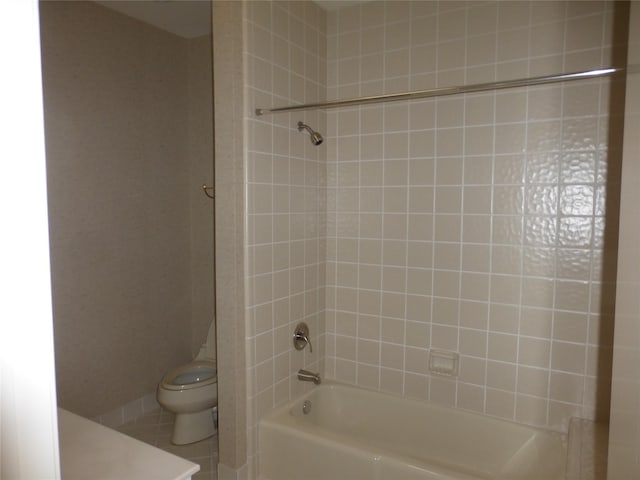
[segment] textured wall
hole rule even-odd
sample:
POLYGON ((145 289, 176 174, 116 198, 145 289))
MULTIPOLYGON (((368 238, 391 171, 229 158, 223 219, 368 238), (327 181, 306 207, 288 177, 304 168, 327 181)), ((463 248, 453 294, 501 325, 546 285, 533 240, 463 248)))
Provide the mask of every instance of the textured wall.
POLYGON ((190 214, 191 284, 191 319, 192 355, 197 354, 201 345, 205 342, 209 327, 214 318, 215 289, 214 282, 214 201, 206 197, 200 187, 204 184, 214 186, 213 157, 213 121, 212 42, 210 34, 188 40, 188 143, 190 214))
POLYGON ((245 79, 243 65, 244 37, 243 23, 244 7, 240 2, 228 1, 215 1, 212 6, 213 48, 215 63, 214 75, 216 140, 215 145, 215 178, 216 192, 215 213, 216 305, 218 344, 219 469, 219 479, 234 478, 236 470, 246 464, 247 452, 247 414, 249 402, 247 397, 246 366, 247 361, 245 315, 245 207, 246 203, 244 147, 246 136, 244 127, 245 101, 245 79))
MULTIPOLYGON (((189 99, 187 94, 189 47, 185 40, 89 2, 42 2, 41 11, 53 289, 58 394, 60 405, 87 417, 103 413, 153 391, 159 378, 170 368, 188 360, 203 340, 210 318, 197 328, 201 340, 192 339, 191 316, 192 303, 190 250, 193 245, 190 224, 190 192, 200 187, 192 184, 187 156, 191 151, 187 132, 189 99)), ((210 180, 211 166, 198 181, 210 180)), ((211 208, 211 203, 203 201, 204 208, 211 208)), ((199 163, 205 155, 199 150, 199 163)))
MULTIPOLYGON (((593 418, 608 413, 615 271, 621 105, 618 96, 610 96, 611 80, 592 81, 338 110, 328 113, 327 375, 339 380, 473 410, 535 425, 565 430, 569 416, 593 418), (460 352, 460 367, 457 379, 432 375, 427 368, 431 348, 460 352)), ((613 62, 614 3, 604 2, 375 2, 332 12, 328 18, 328 93, 336 98, 508 79, 596 68, 613 62)))

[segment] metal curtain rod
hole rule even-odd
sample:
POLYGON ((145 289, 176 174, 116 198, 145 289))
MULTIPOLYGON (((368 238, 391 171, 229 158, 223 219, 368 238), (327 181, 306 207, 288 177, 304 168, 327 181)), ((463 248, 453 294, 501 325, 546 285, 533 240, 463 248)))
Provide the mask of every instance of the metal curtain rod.
POLYGON ((553 75, 477 84, 437 88, 398 93, 330 101, 267 109, 268 108, 258 108, 254 111, 258 117, 266 114, 337 107, 406 100, 461 94, 545 84, 591 78, 611 75, 625 69, 611 67, 608 68, 553 75))

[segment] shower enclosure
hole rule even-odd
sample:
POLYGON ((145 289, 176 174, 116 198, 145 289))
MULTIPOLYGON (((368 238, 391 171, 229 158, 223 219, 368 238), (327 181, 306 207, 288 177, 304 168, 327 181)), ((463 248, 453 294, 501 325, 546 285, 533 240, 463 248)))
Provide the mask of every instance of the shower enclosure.
POLYGON ((227 279, 229 301, 222 305, 230 341, 220 352, 219 361, 247 378, 220 378, 221 395, 234 403, 221 410, 221 471, 257 473, 257 421, 267 413, 313 387, 294 378, 298 368, 319 371, 326 378, 478 412, 552 430, 565 431, 571 416, 606 421, 609 412, 624 84, 624 71, 608 77, 395 102, 257 115, 270 109, 331 101, 625 67, 629 5, 615 2, 384 2, 380 0, 326 10, 314 2, 213 3, 216 104, 223 141, 216 143, 218 210, 216 230, 229 246, 217 253, 219 280, 227 279), (428 368, 433 349, 458 355, 458 376, 441 376, 428 368), (308 323, 314 352, 293 350, 290 336, 299 321, 308 323), (316 148, 295 130, 300 121, 323 133, 324 143, 316 148))

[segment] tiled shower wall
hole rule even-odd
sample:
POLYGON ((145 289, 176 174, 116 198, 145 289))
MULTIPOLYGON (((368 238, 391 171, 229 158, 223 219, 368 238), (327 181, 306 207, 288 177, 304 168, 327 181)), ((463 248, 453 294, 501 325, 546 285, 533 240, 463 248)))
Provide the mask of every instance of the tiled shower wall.
MULTIPOLYGON (((621 109, 608 79, 334 110, 327 113, 327 153, 326 376, 338 380, 472 410, 529 424, 565 430, 569 416, 600 417, 608 414, 619 170, 619 128, 612 128, 621 109), (427 369, 431 349, 460 352, 457 377, 437 376, 427 369)), ((612 2, 372 2, 328 13, 327 90, 330 99, 517 78, 596 68, 613 62, 614 13, 619 6, 612 2)))
POLYGON ((298 132, 296 126, 299 120, 324 133, 326 125, 326 114, 314 112, 256 117, 253 109, 322 100, 326 95, 326 14, 313 2, 269 2, 257 1, 245 3, 246 50, 244 55, 247 71, 247 194, 247 264, 246 292, 247 316, 249 465, 254 468, 257 434, 257 422, 263 414, 286 402, 309 385, 293 380, 298 369, 322 370, 324 354, 324 289, 326 221, 326 187, 325 146, 313 147, 306 132, 298 132), (313 354, 308 347, 301 351, 294 351, 291 338, 296 324, 303 320, 309 325, 313 354))

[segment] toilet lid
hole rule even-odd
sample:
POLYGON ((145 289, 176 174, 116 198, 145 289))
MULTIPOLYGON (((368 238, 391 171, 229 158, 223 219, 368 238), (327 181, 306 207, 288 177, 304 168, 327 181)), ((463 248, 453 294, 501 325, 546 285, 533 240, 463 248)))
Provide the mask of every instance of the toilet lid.
POLYGON ((207 361, 195 361, 174 369, 168 372, 164 377, 162 381, 162 387, 168 390, 183 390, 205 386, 216 383, 217 381, 217 371, 214 363, 207 361))
POLYGON ((202 369, 198 369, 194 371, 187 371, 179 374, 172 379, 171 383, 175 385, 186 385, 198 382, 202 382, 209 379, 216 377, 216 369, 210 369, 204 368, 202 369))

